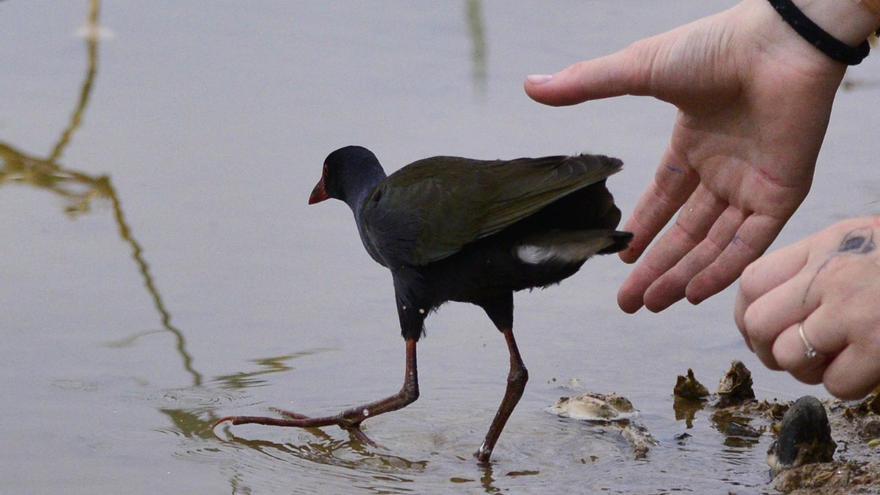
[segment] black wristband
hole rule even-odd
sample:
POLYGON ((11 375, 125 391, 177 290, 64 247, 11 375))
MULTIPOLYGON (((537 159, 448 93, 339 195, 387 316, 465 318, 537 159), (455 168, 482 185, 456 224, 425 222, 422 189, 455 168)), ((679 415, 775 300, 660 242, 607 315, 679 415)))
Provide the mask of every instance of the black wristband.
POLYGON ((867 41, 855 47, 846 44, 835 38, 813 22, 790 0, 769 0, 770 3, 780 15, 801 37, 828 56, 834 60, 849 65, 858 65, 869 53, 870 47, 867 41))

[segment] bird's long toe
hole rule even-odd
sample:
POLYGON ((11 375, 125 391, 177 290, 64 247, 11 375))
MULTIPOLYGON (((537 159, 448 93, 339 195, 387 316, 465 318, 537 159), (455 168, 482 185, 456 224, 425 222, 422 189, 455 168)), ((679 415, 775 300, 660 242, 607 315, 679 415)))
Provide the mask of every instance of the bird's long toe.
POLYGON ((211 429, 213 430, 215 429, 222 424, 225 423, 235 424, 234 421, 235 417, 229 416, 231 417, 224 417, 216 421, 211 425, 211 429))
POLYGON ((292 419, 307 420, 311 417, 304 415, 295 412, 273 407, 271 410, 285 417, 292 419))

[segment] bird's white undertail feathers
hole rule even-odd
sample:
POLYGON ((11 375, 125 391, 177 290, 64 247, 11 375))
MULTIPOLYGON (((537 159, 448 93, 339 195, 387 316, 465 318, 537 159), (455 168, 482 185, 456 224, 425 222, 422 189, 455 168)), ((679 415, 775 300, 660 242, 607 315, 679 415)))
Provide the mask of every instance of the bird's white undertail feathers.
POLYGON ((614 244, 610 230, 564 231, 557 230, 529 237, 514 248, 516 256, 525 263, 531 264, 554 263, 575 263, 584 261, 600 251, 614 244))

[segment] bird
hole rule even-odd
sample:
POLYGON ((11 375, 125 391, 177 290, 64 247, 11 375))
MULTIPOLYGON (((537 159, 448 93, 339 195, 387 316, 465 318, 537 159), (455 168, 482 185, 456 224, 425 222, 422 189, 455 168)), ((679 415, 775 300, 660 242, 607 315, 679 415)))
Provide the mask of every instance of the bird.
POLYGON ((616 230, 621 214, 605 184, 606 178, 622 169, 622 160, 601 155, 579 154, 505 160, 481 160, 450 156, 437 156, 412 162, 388 176, 374 153, 362 146, 346 146, 330 153, 324 161, 322 175, 309 197, 309 205, 333 198, 346 203, 352 211, 360 238, 369 256, 391 272, 401 334, 405 343, 405 371, 403 387, 393 396, 318 418, 276 409, 282 417, 228 416, 214 423, 255 424, 306 428, 338 425, 366 444, 375 445, 359 427, 366 419, 403 408, 419 397, 416 350, 427 316, 445 302, 467 302, 481 307, 505 339, 511 357, 504 397, 482 443, 474 455, 480 464, 488 464, 499 436, 524 391, 529 376, 513 335, 513 293, 520 290, 549 287, 575 274, 590 256, 619 252, 627 247, 633 234, 616 230))

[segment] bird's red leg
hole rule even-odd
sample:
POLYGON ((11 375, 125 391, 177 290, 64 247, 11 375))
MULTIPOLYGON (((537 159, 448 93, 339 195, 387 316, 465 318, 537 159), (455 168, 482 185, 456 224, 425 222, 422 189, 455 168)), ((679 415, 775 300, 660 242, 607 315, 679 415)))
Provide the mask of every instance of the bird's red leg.
POLYGON ((521 358, 511 329, 501 330, 506 340, 510 356, 510 366, 505 394, 494 419, 493 420, 483 443, 474 455, 480 463, 488 463, 496 443, 508 419, 522 396, 528 377, 528 372, 521 358))
POLYGON ((364 443, 373 444, 360 429, 360 423, 373 416, 400 409, 416 400, 419 396, 416 355, 416 341, 409 338, 406 342, 406 357, 405 378, 403 386, 398 393, 389 397, 363 405, 347 409, 336 415, 313 418, 292 412, 276 410, 286 418, 278 418, 251 416, 235 416, 225 417, 217 421, 214 426, 227 422, 233 425, 250 424, 257 424, 275 426, 308 428, 335 425, 347 430, 364 443))

